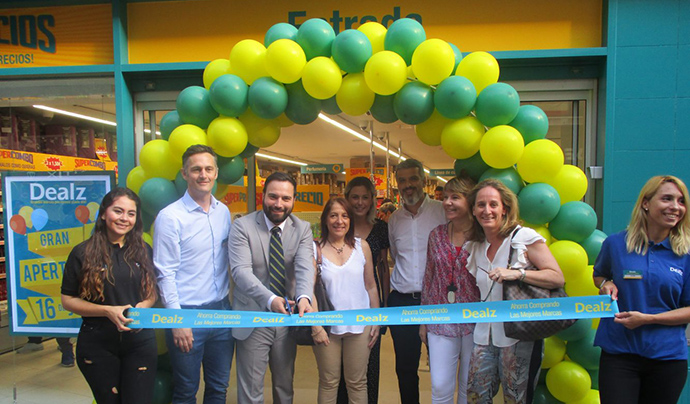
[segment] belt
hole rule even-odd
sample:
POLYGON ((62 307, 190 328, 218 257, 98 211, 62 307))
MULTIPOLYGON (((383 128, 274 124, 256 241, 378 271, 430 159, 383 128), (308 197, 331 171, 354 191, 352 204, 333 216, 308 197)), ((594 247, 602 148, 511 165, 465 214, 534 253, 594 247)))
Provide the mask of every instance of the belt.
POLYGON ((415 300, 419 300, 421 297, 421 292, 418 292, 404 293, 393 290, 395 292, 403 296, 410 297, 415 300))

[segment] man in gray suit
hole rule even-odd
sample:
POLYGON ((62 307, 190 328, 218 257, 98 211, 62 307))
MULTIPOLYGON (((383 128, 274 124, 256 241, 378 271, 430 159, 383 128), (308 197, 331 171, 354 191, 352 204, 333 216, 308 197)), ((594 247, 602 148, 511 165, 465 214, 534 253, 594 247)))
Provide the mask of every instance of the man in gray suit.
MULTIPOLYGON (((311 300, 314 279, 313 240, 310 225, 291 214, 296 194, 296 182, 288 173, 276 172, 267 177, 264 187, 263 209, 236 220, 233 224, 229 241, 229 252, 231 273, 234 280, 233 305, 236 311, 269 311, 287 314, 286 298, 293 306, 296 300, 299 315, 312 311, 311 300)), ((236 342, 238 404, 263 403, 264 378, 267 366, 271 367, 273 400, 277 404, 290 404, 293 400, 293 380, 296 343, 288 334, 288 327, 273 327, 269 328, 233 328, 233 334, 236 342)))

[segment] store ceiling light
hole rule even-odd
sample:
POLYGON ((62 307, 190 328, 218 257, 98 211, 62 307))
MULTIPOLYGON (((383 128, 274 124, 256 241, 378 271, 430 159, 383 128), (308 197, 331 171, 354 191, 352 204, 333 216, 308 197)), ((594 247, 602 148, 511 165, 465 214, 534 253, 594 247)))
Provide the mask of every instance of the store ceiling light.
POLYGON ((116 126, 118 125, 114 122, 93 117, 85 115, 75 113, 46 106, 42 105, 33 105, 33 107, 39 109, 48 111, 63 115, 69 116, 77 118, 91 121, 111 126, 116 126))
POLYGON ((273 156, 264 154, 262 153, 256 153, 255 155, 262 158, 267 159, 279 161, 283 162, 300 166, 306 166, 309 164, 301 162, 273 156))
MULTIPOLYGON (((319 118, 332 125, 358 138, 367 142, 367 143, 371 143, 371 139, 369 137, 362 134, 348 127, 337 121, 330 118, 323 114, 319 114, 319 118)), ((377 142, 373 141, 374 146, 384 151, 397 158, 401 158, 399 154, 391 150, 387 150, 386 147, 377 142)), ((402 160, 406 160, 406 158, 402 156, 402 160)))

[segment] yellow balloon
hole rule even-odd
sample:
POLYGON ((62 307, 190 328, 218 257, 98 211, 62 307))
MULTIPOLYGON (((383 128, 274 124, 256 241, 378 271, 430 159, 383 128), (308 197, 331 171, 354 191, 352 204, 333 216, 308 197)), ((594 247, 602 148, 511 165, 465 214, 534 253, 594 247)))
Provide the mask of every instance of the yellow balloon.
POLYGON ((153 240, 152 236, 148 233, 145 232, 141 234, 143 239, 149 246, 153 247, 153 240))
POLYGON ((411 65, 407 67, 407 72, 408 80, 416 80, 417 78, 417 77, 414 72, 412 65, 411 65))
POLYGON ((586 175, 579 167, 571 165, 563 165, 556 175, 546 182, 556 189, 561 199, 561 204, 573 201, 578 201, 582 199, 586 193, 588 188, 588 183, 586 175))
POLYGON ((365 79, 368 86, 374 93, 382 95, 391 95, 399 91, 407 81, 407 66, 403 58, 395 52, 389 51, 382 51, 373 55, 366 63, 364 73, 365 79))
POLYGON ((479 150, 482 137, 485 133, 484 127, 476 117, 472 116, 468 116, 448 123, 442 130, 441 140, 441 144, 445 152, 454 159, 466 159, 476 154, 479 150))
POLYGON ((156 339, 157 345, 157 353, 159 356, 164 354, 168 352, 168 350, 165 337, 165 330, 163 329, 156 329, 155 332, 156 339))
POLYGON ((265 120, 255 115, 251 110, 247 110, 239 119, 244 125, 247 132, 248 140, 249 143, 257 147, 262 148, 269 147, 277 142, 280 136, 280 127, 278 119, 270 120, 265 120))
POLYGON ((89 211, 89 218, 91 221, 95 221, 96 219, 97 214, 100 207, 98 203, 91 201, 93 202, 89 202, 86 206, 89 211))
POLYGON ((372 47, 372 54, 375 54, 379 52, 384 50, 384 42, 387 28, 381 24, 377 22, 367 22, 356 29, 365 34, 371 43, 372 47))
POLYGON ((263 44, 255 40, 246 39, 236 43, 230 53, 230 63, 235 74, 242 78, 250 86, 256 79, 269 75, 265 65, 266 49, 263 44))
POLYGON ((277 124, 278 122, 279 127, 283 128, 284 127, 288 127, 294 125, 294 122, 292 121, 283 113, 278 117, 276 118, 277 124))
POLYGON ((594 389, 590 389, 582 399, 568 402, 568 404, 601 404, 599 391, 594 389))
POLYGON ((442 134, 444 127, 453 121, 444 117, 435 109, 431 116, 426 121, 415 126, 415 130, 418 137, 424 144, 431 146, 440 146, 442 134))
POLYGON ((23 218, 24 218, 26 225, 27 229, 33 227, 33 225, 31 217, 31 213, 33 212, 33 208, 30 206, 25 206, 21 208, 20 208, 18 212, 18 216, 19 215, 23 218))
POLYGON ((517 163, 517 168, 518 172, 524 181, 531 183, 538 182, 549 182, 562 169, 564 162, 564 155, 562 150, 559 145, 552 141, 547 139, 539 139, 531 142, 525 146, 523 155, 517 163))
POLYGON ((593 266, 587 266, 585 269, 575 274, 569 274, 565 280, 565 291, 570 296, 585 296, 598 295, 599 289, 594 285, 593 278, 593 266))
POLYGON ((524 147, 524 141, 520 133, 513 127, 506 125, 499 125, 488 130, 481 140, 480 150, 481 156, 485 163, 491 167, 501 169, 507 168, 512 166, 519 160, 523 153, 524 147))
POLYGON ((227 194, 229 190, 229 186, 226 184, 217 183, 217 188, 215 194, 214 192, 214 197, 219 200, 222 200, 227 194))
POLYGON ((156 139, 148 142, 142 147, 139 157, 140 163, 149 178, 158 177, 166 178, 173 181, 182 165, 181 159, 174 158, 168 141, 160 139, 156 139))
POLYGON ((270 44, 266 51, 266 55, 265 62, 268 73, 277 81, 288 84, 298 81, 302 76, 303 70, 307 62, 304 50, 295 42, 289 39, 279 39, 270 44))
POLYGON ((563 361, 566 353, 566 345, 564 341, 555 336, 553 336, 548 338, 544 339, 544 350, 541 368, 546 369, 550 368, 563 361))
POLYGON ((374 102, 375 98, 375 94, 367 85, 363 73, 353 73, 344 77, 342 84, 336 95, 336 102, 339 108, 345 113, 352 116, 358 116, 364 114, 370 109, 374 102))
POLYGON ((463 57, 458 66, 455 74, 461 76, 465 77, 471 81, 475 88, 478 94, 486 87, 497 82, 499 77, 499 66, 497 60, 490 53, 479 51, 473 52, 463 57))
POLYGON ((540 235, 545 238, 545 242, 547 246, 551 244, 554 240, 552 237, 550 232, 546 226, 542 225, 537 225, 529 223, 523 223, 523 227, 527 227, 531 228, 536 231, 540 235))
POLYGON ((213 120, 208 127, 208 143, 218 155, 225 157, 233 157, 238 155, 246 148, 248 140, 247 132, 245 127, 238 119, 229 117, 222 116, 213 120))
POLYGON ((207 145, 207 139, 206 132, 197 126, 189 124, 185 124, 177 127, 172 131, 168 140, 173 157, 177 159, 181 160, 184 153, 190 146, 200 144, 207 145))
POLYGON ((302 83, 306 92, 313 97, 320 100, 324 100, 335 96, 342 83, 342 77, 340 67, 330 58, 320 56, 312 59, 305 65, 302 77, 302 83))
POLYGON ((225 74, 229 74, 231 69, 230 62, 228 59, 217 59, 210 62, 206 67, 203 73, 203 81, 205 89, 210 89, 211 84, 220 76, 225 74))
POLYGON ((588 258, 586 252, 583 247, 573 241, 565 240, 560 240, 552 243, 549 247, 552 254, 558 263, 566 279, 571 277, 574 278, 579 274, 585 271, 588 263, 588 258))
POLYGON ((546 384, 549 391, 556 399, 565 402, 570 402, 583 399, 591 389, 591 377, 587 371, 583 367, 576 363, 569 361, 564 361, 550 368, 546 376, 546 384))
POLYGON ((146 180, 150 179, 146 174, 142 166, 135 166, 128 174, 126 180, 126 186, 134 192, 138 194, 140 188, 146 180))
POLYGON ((412 67, 416 77, 424 83, 431 85, 436 85, 446 78, 450 76, 455 66, 455 55, 451 46, 446 42, 440 39, 432 38, 425 41, 418 45, 413 54, 412 59, 412 67))

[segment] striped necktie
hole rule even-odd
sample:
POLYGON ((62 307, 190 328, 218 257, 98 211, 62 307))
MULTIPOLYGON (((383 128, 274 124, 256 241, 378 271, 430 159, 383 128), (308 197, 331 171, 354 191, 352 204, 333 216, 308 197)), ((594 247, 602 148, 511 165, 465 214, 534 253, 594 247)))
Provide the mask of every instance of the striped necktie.
POLYGON ((285 296, 285 267, 282 242, 281 239, 281 232, 280 227, 276 226, 271 229, 271 235, 269 247, 269 290, 276 295, 281 297, 285 296))

